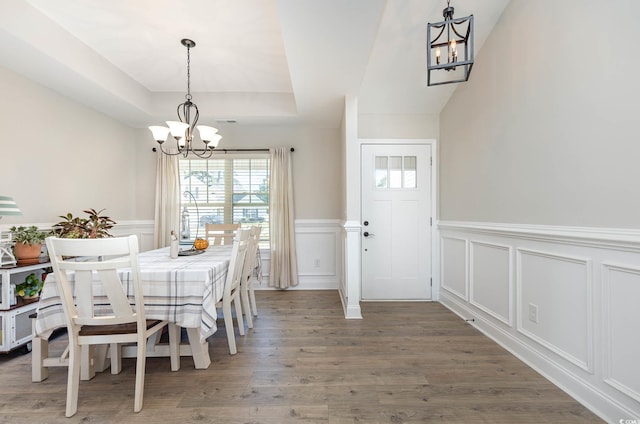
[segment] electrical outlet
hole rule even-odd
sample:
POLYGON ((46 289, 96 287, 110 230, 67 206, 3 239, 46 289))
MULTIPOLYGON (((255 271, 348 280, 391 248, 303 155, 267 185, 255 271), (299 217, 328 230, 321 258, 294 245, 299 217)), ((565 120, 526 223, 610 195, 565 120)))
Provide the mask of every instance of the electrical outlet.
POLYGON ((528 306, 528 317, 530 321, 534 323, 538 323, 538 306, 534 304, 530 303, 528 306))

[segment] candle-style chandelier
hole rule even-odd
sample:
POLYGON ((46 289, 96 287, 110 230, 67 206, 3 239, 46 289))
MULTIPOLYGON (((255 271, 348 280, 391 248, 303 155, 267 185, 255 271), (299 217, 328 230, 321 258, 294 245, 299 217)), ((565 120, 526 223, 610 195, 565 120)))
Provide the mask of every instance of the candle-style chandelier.
POLYGON ((177 113, 179 121, 166 121, 168 127, 160 126, 150 126, 149 128, 160 147, 161 152, 168 155, 175 155, 182 154, 185 158, 191 153, 202 158, 208 158, 212 156, 213 151, 217 146, 222 137, 217 133, 217 129, 209 126, 197 125, 199 114, 198 107, 192 100, 192 96, 190 90, 190 49, 195 47, 196 43, 189 39, 182 39, 180 43, 187 48, 187 93, 185 96, 186 101, 178 105, 177 109, 177 113), (175 140, 177 149, 174 153, 164 149, 163 146, 170 133, 175 140), (205 149, 195 149, 193 145, 194 138, 194 134, 196 127, 205 149))
POLYGON ((450 4, 450 0, 447 0, 447 6, 443 11, 444 21, 433 23, 428 23, 427 30, 427 85, 431 86, 468 81, 474 61, 473 28, 473 15, 461 18, 453 18, 454 9, 450 4))

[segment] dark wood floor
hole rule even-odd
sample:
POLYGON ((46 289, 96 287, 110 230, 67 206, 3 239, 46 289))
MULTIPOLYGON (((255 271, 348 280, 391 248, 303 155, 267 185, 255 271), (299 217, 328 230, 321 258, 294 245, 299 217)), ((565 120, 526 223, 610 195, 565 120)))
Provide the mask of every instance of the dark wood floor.
MULTIPOLYGON (((40 383, 30 383, 31 354, 0 355, 0 423, 267 423, 279 424, 288 423, 482 423, 591 423, 603 422, 563 392, 438 303, 363 303, 364 320, 344 320, 337 291, 259 291, 257 295, 260 315, 253 330, 238 340, 238 355, 229 356, 223 324, 219 321, 219 331, 210 340, 212 364, 208 370, 195 370, 190 358, 182 358, 182 370, 171 373, 168 358, 148 358, 143 411, 133 413, 134 361, 123 360, 123 373, 113 376, 108 372, 98 374, 93 381, 81 381, 78 412, 73 418, 65 419, 66 368, 52 368, 48 379, 40 383)), ((51 342, 51 352, 60 352, 66 342, 66 334, 51 342)))

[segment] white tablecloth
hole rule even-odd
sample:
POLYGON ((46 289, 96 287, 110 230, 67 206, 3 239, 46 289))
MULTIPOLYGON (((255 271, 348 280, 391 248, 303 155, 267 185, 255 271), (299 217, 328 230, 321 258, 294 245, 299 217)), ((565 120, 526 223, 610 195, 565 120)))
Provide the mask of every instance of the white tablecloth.
MULTIPOLYGON (((167 320, 185 328, 199 328, 202 343, 217 330, 215 304, 222 299, 225 280, 231 253, 231 246, 210 246, 203 254, 190 256, 180 256, 176 259, 169 258, 169 247, 140 253, 139 260, 145 306, 146 319, 167 320)), ((55 282, 55 278, 49 278, 54 274, 49 274, 43 287, 37 311, 36 334, 43 335, 52 330, 66 325, 61 302, 55 282)), ((130 283, 128 285, 130 271, 122 270, 122 278, 127 288, 127 293, 132 299, 133 293, 130 283)))

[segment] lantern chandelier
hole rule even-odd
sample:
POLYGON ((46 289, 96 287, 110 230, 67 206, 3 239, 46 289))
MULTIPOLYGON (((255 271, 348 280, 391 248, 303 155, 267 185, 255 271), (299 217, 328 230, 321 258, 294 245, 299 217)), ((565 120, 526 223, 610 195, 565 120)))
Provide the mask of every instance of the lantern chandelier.
POLYGON ((187 48, 187 93, 185 96, 186 101, 178 105, 177 109, 177 113, 179 121, 166 121, 168 127, 158 126, 150 126, 149 128, 160 147, 161 152, 167 155, 176 155, 181 154, 186 158, 190 152, 201 158, 208 158, 212 156, 213 152, 222 137, 217 133, 217 129, 209 126, 197 125, 199 114, 198 107, 192 100, 192 96, 190 90, 190 49, 195 47, 196 43, 189 39, 182 39, 180 43, 187 48), (171 152, 164 149, 163 145, 170 134, 175 139, 177 151, 171 152), (197 128, 200 138, 204 144, 204 149, 195 149, 193 145, 194 139, 194 130, 197 128))
POLYGON ((473 15, 461 18, 453 18, 454 8, 450 6, 450 0, 447 0, 447 6, 443 11, 444 21, 433 23, 428 23, 427 32, 427 85, 430 86, 463 82, 468 80, 474 61, 473 28, 473 15), (441 54, 441 47, 447 57, 443 60, 441 54))

